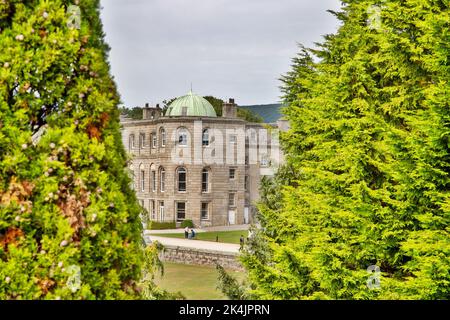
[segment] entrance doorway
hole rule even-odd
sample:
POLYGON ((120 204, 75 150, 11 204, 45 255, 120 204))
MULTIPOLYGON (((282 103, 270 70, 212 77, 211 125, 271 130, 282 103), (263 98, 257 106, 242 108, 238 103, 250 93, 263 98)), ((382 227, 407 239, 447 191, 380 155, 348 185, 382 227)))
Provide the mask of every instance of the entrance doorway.
POLYGON ((248 224, 249 222, 249 209, 250 208, 246 207, 244 209, 244 224, 248 224))
POLYGON ((228 215, 228 222, 231 226, 232 225, 236 224, 236 217, 235 210, 229 210, 228 215))

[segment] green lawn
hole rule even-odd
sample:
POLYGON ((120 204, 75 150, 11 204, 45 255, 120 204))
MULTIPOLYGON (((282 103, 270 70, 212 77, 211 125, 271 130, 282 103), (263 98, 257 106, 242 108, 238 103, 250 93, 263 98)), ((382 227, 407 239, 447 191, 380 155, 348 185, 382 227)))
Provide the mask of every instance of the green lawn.
MULTIPOLYGON (((245 240, 248 235, 248 230, 243 231, 230 231, 210 232, 206 232, 196 233, 195 239, 197 240, 212 241, 216 242, 216 238, 218 235, 218 242, 240 244, 240 236, 243 235, 245 240)), ((174 238, 184 238, 184 232, 179 234, 155 234, 155 236, 167 237, 174 238)))
MULTIPOLYGON (((218 273, 214 267, 189 265, 165 262, 164 265, 165 272, 163 277, 157 277, 155 282, 158 286, 171 292, 176 292, 180 291, 187 299, 194 300, 223 300, 227 298, 220 292, 216 289, 218 281, 218 273)), ((244 277, 244 273, 242 272, 228 270, 229 274, 241 281, 244 277)))

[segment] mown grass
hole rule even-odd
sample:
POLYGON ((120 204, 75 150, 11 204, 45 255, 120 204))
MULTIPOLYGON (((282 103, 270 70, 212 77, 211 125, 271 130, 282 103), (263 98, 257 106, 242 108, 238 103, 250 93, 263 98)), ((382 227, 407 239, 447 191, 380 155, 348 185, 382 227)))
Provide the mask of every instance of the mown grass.
MULTIPOLYGON (((227 243, 240 244, 240 236, 243 235, 245 240, 248 235, 248 230, 243 231, 229 231, 207 232, 197 233, 194 240, 213 241, 215 242, 217 238, 217 241, 223 243, 227 243)), ((156 236, 174 238, 184 238, 184 233, 175 234, 155 234, 156 236)))
MULTIPOLYGON (((187 299, 194 300, 223 300, 227 299, 221 292, 217 290, 218 278, 218 273, 214 267, 206 266, 201 266, 181 264, 165 262, 164 267, 165 271, 162 277, 158 276, 155 281, 158 286, 171 292, 181 292, 187 299)), ((227 270, 231 276, 241 280, 245 277, 243 272, 227 270)))

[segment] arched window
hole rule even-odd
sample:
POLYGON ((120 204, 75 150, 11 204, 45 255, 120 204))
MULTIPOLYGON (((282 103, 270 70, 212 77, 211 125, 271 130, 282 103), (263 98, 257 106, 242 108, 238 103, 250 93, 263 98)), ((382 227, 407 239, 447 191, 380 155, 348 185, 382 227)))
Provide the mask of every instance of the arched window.
POLYGON ((157 181, 156 172, 156 168, 155 164, 151 164, 150 167, 150 172, 151 190, 152 192, 156 192, 157 190, 157 181))
POLYGON ((161 147, 165 147, 166 145, 166 132, 164 128, 161 128, 160 131, 160 135, 161 147))
POLYGON ((209 192, 209 170, 206 168, 202 170, 202 192, 205 192, 203 193, 209 192))
POLYGON ((177 183, 178 191, 183 192, 187 191, 186 190, 187 180, 187 172, 185 168, 182 167, 177 169, 177 183))
POLYGON ((165 185, 166 173, 164 168, 160 168, 160 191, 163 192, 165 191, 165 185))
POLYGON ((129 137, 129 148, 130 150, 135 148, 135 138, 134 134, 131 134, 129 137))
POLYGON ((140 181, 140 191, 143 192, 145 191, 145 168, 143 164, 142 163, 139 167, 140 177, 139 175, 140 181))
POLYGON ((188 132, 186 128, 179 128, 178 131, 178 144, 181 146, 187 146, 188 142, 188 132))
POLYGON ((204 146, 208 146, 209 144, 209 129, 204 129, 202 135, 202 145, 204 146))

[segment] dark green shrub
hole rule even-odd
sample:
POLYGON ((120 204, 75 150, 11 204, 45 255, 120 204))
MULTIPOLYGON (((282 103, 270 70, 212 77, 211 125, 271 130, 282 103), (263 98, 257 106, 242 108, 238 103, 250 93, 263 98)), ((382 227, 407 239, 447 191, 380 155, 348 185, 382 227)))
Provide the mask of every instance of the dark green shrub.
POLYGON ((175 229, 176 227, 176 223, 174 222, 157 222, 153 221, 149 223, 149 229, 152 230, 158 230, 171 229, 175 229))
POLYGON ((183 220, 182 224, 181 222, 181 227, 183 228, 187 227, 192 228, 194 227, 194 225, 192 221, 193 220, 185 219, 187 220, 183 220))

